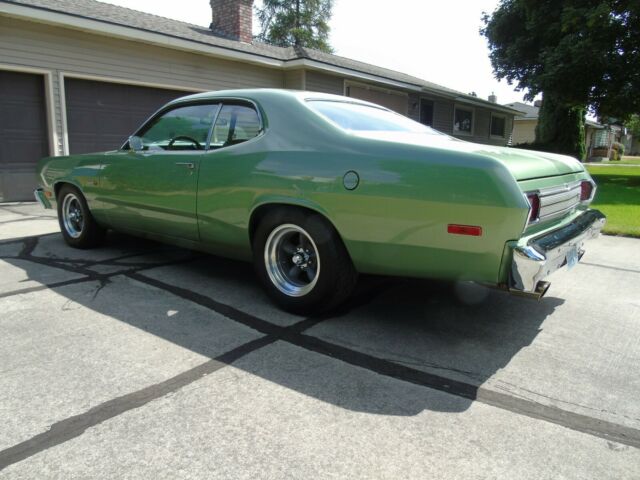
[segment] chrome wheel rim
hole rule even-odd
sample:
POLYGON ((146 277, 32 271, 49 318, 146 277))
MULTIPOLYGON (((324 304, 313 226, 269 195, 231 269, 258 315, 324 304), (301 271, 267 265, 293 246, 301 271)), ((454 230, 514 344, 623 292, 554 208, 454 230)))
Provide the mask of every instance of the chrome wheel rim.
POLYGON ((264 258, 266 269, 269 277, 274 286, 283 293, 292 297, 300 297, 309 293, 316 285, 320 272, 320 259, 316 245, 310 235, 302 228, 293 224, 283 224, 274 229, 269 236, 265 245, 264 258))
POLYGON ((82 233, 84 225, 84 218, 80 201, 76 195, 71 192, 64 197, 62 208, 63 225, 68 235, 74 238, 78 238, 82 233))

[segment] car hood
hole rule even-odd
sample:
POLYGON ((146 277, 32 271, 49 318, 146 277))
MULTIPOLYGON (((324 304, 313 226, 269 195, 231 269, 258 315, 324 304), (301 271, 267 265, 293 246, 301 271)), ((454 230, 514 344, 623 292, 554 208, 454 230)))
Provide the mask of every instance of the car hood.
POLYGON ((503 147, 480 144, 463 141, 447 135, 437 133, 431 134, 422 134, 387 132, 358 132, 356 136, 409 145, 414 145, 433 149, 479 155, 492 158, 502 163, 518 181, 546 177, 575 173, 584 171, 582 164, 570 156, 507 147, 503 147))

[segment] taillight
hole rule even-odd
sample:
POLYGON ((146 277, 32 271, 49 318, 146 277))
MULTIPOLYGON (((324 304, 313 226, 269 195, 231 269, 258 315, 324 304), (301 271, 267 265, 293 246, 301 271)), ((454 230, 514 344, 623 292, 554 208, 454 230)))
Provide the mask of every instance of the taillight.
POLYGON ((540 199, 538 193, 530 193, 526 195, 530 205, 530 212, 528 222, 530 223, 534 222, 539 218, 540 208, 540 199))
POLYGON ((593 191, 593 184, 589 181, 582 181, 581 184, 581 190, 580 201, 586 201, 590 199, 592 195, 593 191))

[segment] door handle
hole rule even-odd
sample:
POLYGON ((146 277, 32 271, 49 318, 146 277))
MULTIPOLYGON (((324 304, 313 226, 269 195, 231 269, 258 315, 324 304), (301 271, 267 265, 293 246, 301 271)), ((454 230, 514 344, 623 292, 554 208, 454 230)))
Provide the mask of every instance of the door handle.
POLYGON ((176 162, 175 164, 179 166, 185 166, 189 169, 192 170, 195 168, 195 164, 191 162, 176 162))

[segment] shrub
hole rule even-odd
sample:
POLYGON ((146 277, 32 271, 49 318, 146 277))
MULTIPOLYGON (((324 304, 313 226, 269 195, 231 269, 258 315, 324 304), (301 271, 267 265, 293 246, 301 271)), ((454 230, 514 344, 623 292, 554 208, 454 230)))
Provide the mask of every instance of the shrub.
POLYGON ((618 142, 615 142, 612 144, 611 155, 610 159, 616 161, 622 160, 621 159, 624 154, 625 148, 625 147, 622 143, 618 142))

